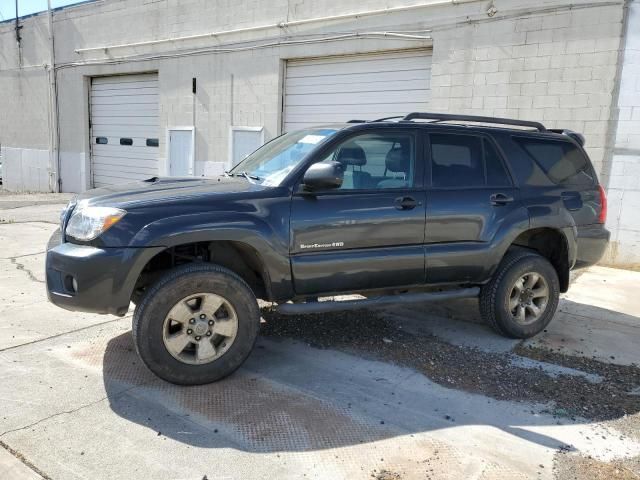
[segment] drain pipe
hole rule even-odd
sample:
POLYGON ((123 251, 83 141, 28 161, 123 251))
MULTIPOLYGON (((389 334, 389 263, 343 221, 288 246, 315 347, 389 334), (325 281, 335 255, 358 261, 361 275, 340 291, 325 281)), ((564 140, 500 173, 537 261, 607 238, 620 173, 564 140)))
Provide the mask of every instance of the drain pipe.
POLYGON ((48 0, 48 17, 50 61, 49 72, 49 81, 50 85, 49 92, 50 101, 49 103, 50 113, 50 146, 49 151, 50 155, 49 166, 49 189, 54 192, 61 193, 60 160, 58 144, 59 139, 58 116, 57 87, 57 73, 55 67, 55 48, 53 24, 53 15, 51 5, 51 0, 48 0))

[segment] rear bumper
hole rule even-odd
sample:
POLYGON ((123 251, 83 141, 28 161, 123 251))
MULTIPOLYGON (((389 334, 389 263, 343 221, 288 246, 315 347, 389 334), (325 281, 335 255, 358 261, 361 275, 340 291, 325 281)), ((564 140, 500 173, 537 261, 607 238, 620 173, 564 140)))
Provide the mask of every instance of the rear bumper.
POLYGON ((609 243, 610 233, 602 224, 592 224, 594 225, 577 226, 577 250, 576 261, 574 267, 575 269, 587 267, 598 263, 603 256, 609 243))
POLYGON ((55 232, 49 243, 46 258, 46 282, 48 298, 55 305, 68 310, 105 314, 124 315, 128 310, 132 291, 139 274, 146 264, 163 247, 145 248, 100 248, 69 243, 59 243, 59 232, 55 232))

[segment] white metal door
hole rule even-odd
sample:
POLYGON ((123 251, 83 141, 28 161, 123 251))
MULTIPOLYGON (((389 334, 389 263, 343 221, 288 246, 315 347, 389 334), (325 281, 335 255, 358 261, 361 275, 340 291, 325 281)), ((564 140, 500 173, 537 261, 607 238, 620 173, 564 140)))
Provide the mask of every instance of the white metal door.
POLYGON ((193 129, 169 129, 169 176, 189 176, 193 175, 193 144, 194 140, 193 135, 193 129))
POLYGON ((369 120, 395 115, 402 115, 414 111, 427 111, 430 99, 431 55, 430 50, 410 50, 402 52, 318 58, 307 60, 292 60, 287 62, 284 97, 284 132, 306 127, 356 119, 369 120))
POLYGON ((139 74, 92 78, 91 87, 91 164, 93 185, 97 187, 130 181, 145 179, 159 174, 158 152, 159 148, 159 116, 158 82, 157 74, 139 74))

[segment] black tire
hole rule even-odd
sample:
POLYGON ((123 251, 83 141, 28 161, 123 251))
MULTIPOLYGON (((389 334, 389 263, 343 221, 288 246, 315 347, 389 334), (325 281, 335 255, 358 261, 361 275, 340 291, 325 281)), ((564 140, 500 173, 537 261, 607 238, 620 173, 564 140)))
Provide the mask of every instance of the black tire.
POLYGON ((537 253, 526 249, 513 249, 506 254, 490 281, 481 288, 479 303, 481 316, 494 330, 506 337, 523 339, 532 337, 544 330, 552 319, 558 306, 560 292, 557 272, 548 260, 537 253), (525 325, 518 323, 514 318, 509 307, 510 294, 516 281, 530 271, 542 276, 548 288, 548 299, 545 309, 537 320, 532 323, 525 325))
POLYGON ((159 377, 171 383, 183 385, 196 385, 210 383, 221 379, 233 373, 246 359, 252 350, 256 341, 260 324, 260 313, 255 295, 245 281, 233 272, 220 266, 211 264, 188 264, 169 271, 150 288, 146 290, 134 312, 132 329, 134 342, 139 355, 148 368, 159 377), (173 306, 188 295, 203 292, 209 292, 222 296, 230 302, 237 315, 238 321, 237 333, 233 342, 222 356, 208 363, 197 365, 185 363, 175 358, 166 348, 163 339, 163 327, 165 318, 173 306))

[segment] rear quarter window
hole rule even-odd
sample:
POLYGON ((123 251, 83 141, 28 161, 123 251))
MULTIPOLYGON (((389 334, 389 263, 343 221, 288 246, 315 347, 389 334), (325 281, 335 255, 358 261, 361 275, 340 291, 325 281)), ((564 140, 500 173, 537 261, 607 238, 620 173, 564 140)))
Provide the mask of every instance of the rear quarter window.
POLYGON ((595 183, 593 170, 588 159, 580 149, 570 142, 519 137, 514 139, 547 175, 551 181, 557 184, 588 185, 595 183))

